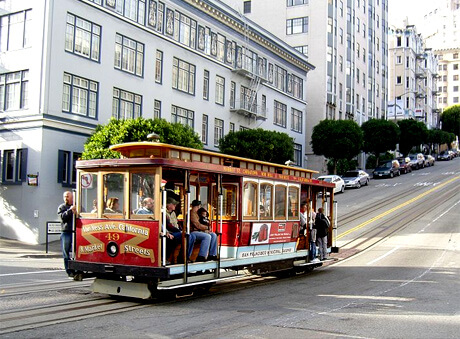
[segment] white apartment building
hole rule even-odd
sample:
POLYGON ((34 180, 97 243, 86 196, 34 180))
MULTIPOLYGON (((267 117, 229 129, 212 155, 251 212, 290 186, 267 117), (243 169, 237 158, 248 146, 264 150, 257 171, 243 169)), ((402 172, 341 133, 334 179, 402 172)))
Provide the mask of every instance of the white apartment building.
POLYGON ((434 128, 439 127, 439 111, 437 104, 437 83, 438 77, 437 66, 437 59, 435 54, 431 48, 425 48, 424 40, 421 34, 417 33, 416 27, 411 24, 402 29, 391 29, 389 36, 390 49, 389 47, 390 71, 388 113, 388 120, 408 119, 412 118, 424 122, 428 128, 434 128))
POLYGON ((388 43, 387 39, 388 19, 388 0, 336 0, 320 1, 298 0, 273 0, 268 2, 263 0, 223 0, 236 9, 243 15, 259 24, 294 47, 303 54, 307 55, 309 60, 316 68, 310 75, 307 85, 307 112, 306 121, 307 139, 306 143, 307 167, 321 171, 325 170, 323 157, 314 156, 310 145, 312 128, 323 119, 352 119, 361 124, 369 119, 386 117, 388 94, 387 84, 388 76, 388 43))
POLYGON ((410 23, 417 25, 425 40, 426 46, 436 50, 452 48, 460 46, 460 0, 438 0, 432 2, 431 7, 424 11, 423 18, 410 23))
POLYGON ((438 97, 438 108, 442 111, 446 108, 451 106, 460 104, 460 93, 459 89, 460 85, 460 60, 459 56, 460 52, 460 47, 455 48, 445 49, 435 51, 438 61, 438 70, 439 76, 437 86, 438 84, 438 93, 440 94, 438 97))
POLYGON ((83 144, 99 124, 106 124, 111 117, 127 119, 141 116, 147 118, 159 117, 191 126, 200 134, 206 150, 217 151, 218 140, 230 131, 258 128, 288 133, 295 142, 295 159, 295 165, 304 166, 305 142, 306 74, 314 68, 306 57, 278 38, 247 20, 242 20, 238 13, 216 0, 159 1, 155 0, 2 0, 0 4, 0 141, 1 162, 0 205, 0 236, 33 243, 45 241, 47 221, 57 221, 57 207, 62 201, 62 192, 74 188, 76 178, 74 164, 83 151, 83 144))

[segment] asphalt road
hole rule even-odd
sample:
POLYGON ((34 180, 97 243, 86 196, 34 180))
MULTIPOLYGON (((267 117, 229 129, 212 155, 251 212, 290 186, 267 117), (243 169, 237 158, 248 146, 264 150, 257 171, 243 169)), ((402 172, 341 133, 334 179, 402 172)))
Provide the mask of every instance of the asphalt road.
MULTIPOLYGON (((281 279, 262 279, 257 283, 242 284, 235 288, 199 297, 163 303, 147 303, 134 310, 96 316, 82 320, 68 321, 48 326, 2 335, 9 338, 59 338, 64 337, 83 338, 102 337, 125 338, 352 338, 460 338, 460 202, 460 158, 447 162, 438 162, 435 166, 390 179, 371 180, 370 186, 346 191, 335 196, 339 212, 338 245, 344 250, 353 248, 362 251, 349 258, 307 274, 281 279)), ((48 292, 39 296, 33 295, 28 299, 30 303, 50 304, 57 301, 68 302, 97 297, 85 292, 85 288, 73 286, 61 293, 48 292)), ((5 312, 9 309, 25 307, 24 296, 13 298, 0 298, 0 308, 5 312)), ((10 262, 8 272, 27 273, 24 263, 15 266, 10 262)), ((33 273, 35 279, 55 279, 52 274, 33 273)), ((79 308, 75 314, 87 314, 91 308, 79 308)), ((35 266, 31 271, 41 271, 35 266)), ((2 261, 1 272, 5 269, 2 261)))

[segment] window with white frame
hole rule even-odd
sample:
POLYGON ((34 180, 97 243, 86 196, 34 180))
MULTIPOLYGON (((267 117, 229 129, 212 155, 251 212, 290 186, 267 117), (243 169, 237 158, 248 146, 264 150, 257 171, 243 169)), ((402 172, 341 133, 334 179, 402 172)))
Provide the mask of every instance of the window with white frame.
POLYGON ((224 105, 225 82, 225 78, 224 78, 220 76, 216 75, 215 92, 215 102, 220 105, 224 105))
POLYGON ((308 45, 300 45, 302 46, 298 46, 294 47, 296 50, 303 54, 308 56, 308 45))
POLYGON ((176 123, 180 123, 184 125, 187 125, 193 128, 194 128, 194 111, 190 110, 173 105, 171 107, 171 122, 176 123))
POLYGON ((176 30, 175 30, 178 35, 178 41, 183 44, 190 47, 195 48, 196 43, 197 22, 189 17, 177 11, 175 13, 175 24, 176 30))
POLYGON ((113 8, 118 13, 129 19, 139 23, 143 25, 145 24, 146 10, 146 0, 106 0, 106 5, 113 8))
POLYGON ((91 60, 96 61, 100 60, 101 27, 98 25, 67 12, 67 19, 65 40, 65 50, 91 60))
POLYGON ((154 102, 154 119, 158 119, 161 118, 161 101, 155 99, 154 102))
POLYGON ((303 80, 299 77, 293 74, 291 75, 292 91, 293 96, 299 99, 303 99, 303 80))
POLYGON ((31 9, 19 12, 0 16, 0 52, 4 52, 26 48, 31 46, 31 9))
POLYGON ((286 127, 287 113, 287 106, 284 104, 277 101, 275 101, 274 104, 274 124, 279 126, 286 127))
POLYGON ((2 185, 20 184, 26 181, 28 150, 27 148, 23 148, 19 149, 8 149, 3 151, 2 162, 2 185))
POLYGON ((76 161, 81 158, 82 153, 68 151, 64 150, 58 150, 58 182, 64 187, 76 187, 76 161))
POLYGON ((91 118, 97 118, 97 110, 98 90, 99 86, 97 82, 77 76, 68 73, 64 73, 63 87, 62 110, 69 113, 80 115, 91 118))
POLYGON ((22 70, 22 71, 0 74, 0 111, 5 111, 12 110, 23 109, 28 107, 28 96, 29 74, 29 70, 22 70))
POLYGON ((163 63, 163 52, 157 49, 156 54, 155 75, 155 82, 158 83, 162 83, 162 79, 163 63))
POLYGON ((302 17, 300 18, 287 19, 286 22, 286 34, 289 35, 303 33, 307 33, 308 31, 308 17, 302 17))
POLYGON ((235 108, 236 94, 236 83, 233 81, 231 81, 230 98, 230 108, 235 108))
POLYGON ((208 70, 204 70, 203 83, 203 99, 205 100, 209 100, 209 80, 210 75, 208 70))
POLYGON ((195 66, 189 63, 174 57, 173 59, 172 82, 172 87, 183 92, 188 93, 194 95, 195 93, 195 66))
POLYGON ((219 141, 224 135, 224 121, 220 119, 215 118, 214 127, 214 146, 218 146, 219 145, 219 141))
POLYGON ((204 114, 203 113, 202 123, 201 140, 203 144, 207 145, 208 141, 208 115, 204 114))
POLYGON ((117 119, 131 119, 140 117, 142 114, 142 97, 141 95, 130 92, 117 88, 113 88, 112 116, 117 119))
POLYGON ((282 91, 284 91, 286 90, 286 86, 287 72, 286 70, 276 65, 275 64, 274 71, 274 83, 275 87, 282 91))
POLYGON ((143 76, 144 50, 144 44, 132 39, 117 33, 115 40, 115 48, 114 67, 123 71, 139 76, 143 76))
POLYGON ((235 132, 235 124, 231 122, 230 124, 229 131, 230 132, 235 132))
POLYGON ((302 133, 303 113, 301 110, 298 110, 294 108, 291 108, 291 130, 300 133, 302 133))
POLYGON ((287 0, 287 7, 296 6, 306 4, 308 4, 308 0, 287 0))

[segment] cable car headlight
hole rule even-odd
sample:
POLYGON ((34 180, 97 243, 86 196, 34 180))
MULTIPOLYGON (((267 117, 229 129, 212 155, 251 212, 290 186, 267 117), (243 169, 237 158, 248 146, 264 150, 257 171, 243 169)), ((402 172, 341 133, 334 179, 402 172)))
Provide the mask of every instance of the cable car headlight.
POLYGON ((119 252, 119 247, 117 243, 113 242, 109 242, 107 245, 107 254, 111 257, 115 257, 119 252))

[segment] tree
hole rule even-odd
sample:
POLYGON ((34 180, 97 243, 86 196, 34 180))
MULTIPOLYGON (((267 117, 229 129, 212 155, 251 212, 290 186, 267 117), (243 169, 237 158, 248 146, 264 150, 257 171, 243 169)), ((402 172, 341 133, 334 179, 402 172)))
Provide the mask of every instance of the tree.
POLYGON ((337 164, 338 160, 343 159, 350 160, 357 155, 358 155, 361 149, 363 141, 363 132, 356 122, 349 120, 323 120, 313 128, 311 144, 314 152, 317 155, 323 155, 327 158, 333 161, 334 175, 337 171, 337 164))
POLYGON ((412 119, 399 120, 398 123, 400 130, 399 151, 406 157, 414 146, 418 146, 427 141, 427 136, 428 134, 427 129, 424 123, 416 121, 412 119))
POLYGON ((442 126, 442 130, 450 133, 454 133, 456 136, 460 136, 460 105, 455 105, 445 109, 441 116, 442 126))
POLYGON ((101 159, 118 158, 120 153, 109 150, 109 146, 120 143, 138 141, 147 141, 147 136, 154 131, 160 137, 159 141, 162 142, 180 146, 185 146, 202 150, 203 146, 197 133, 195 133, 191 127, 177 123, 170 123, 163 119, 147 119, 141 118, 122 120, 112 118, 107 125, 98 125, 94 133, 89 137, 85 143, 82 159, 86 160, 93 159, 101 159))
POLYGON ((230 132, 219 141, 219 149, 222 153, 242 157, 281 164, 285 164, 286 160, 294 160, 294 145, 292 139, 288 134, 274 131, 263 130, 259 128, 257 129, 246 130, 235 132, 230 132))
POLYGON ((371 119, 363 123, 361 127, 363 131, 363 151, 372 153, 375 155, 377 165, 379 162, 379 158, 380 154, 385 152, 389 150, 394 150, 399 139, 399 133, 400 133, 398 125, 391 121, 378 119, 371 119))

